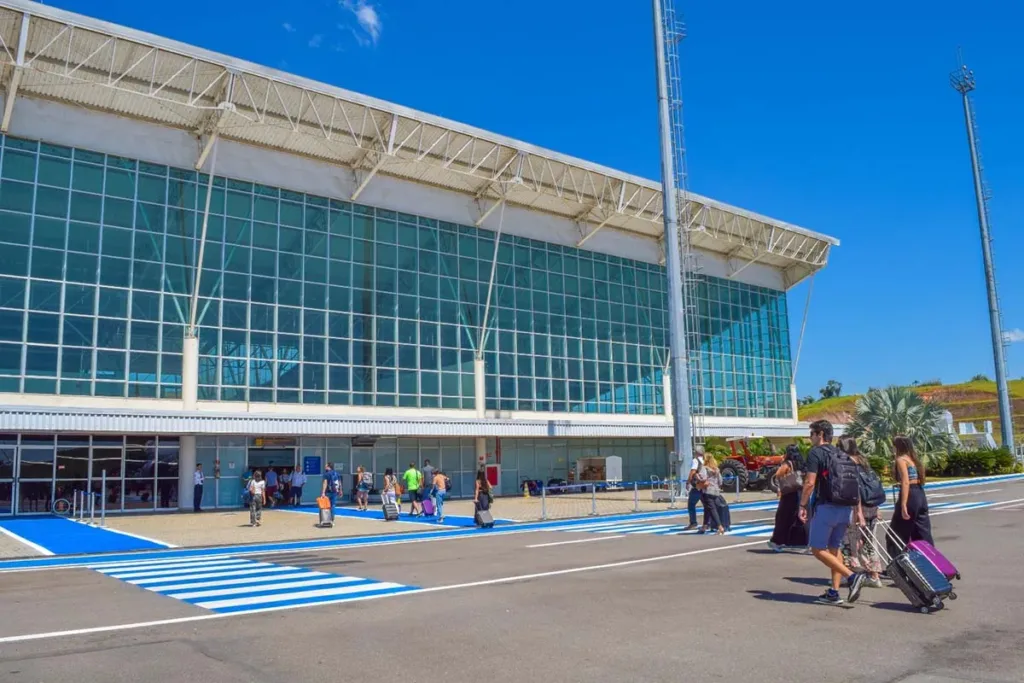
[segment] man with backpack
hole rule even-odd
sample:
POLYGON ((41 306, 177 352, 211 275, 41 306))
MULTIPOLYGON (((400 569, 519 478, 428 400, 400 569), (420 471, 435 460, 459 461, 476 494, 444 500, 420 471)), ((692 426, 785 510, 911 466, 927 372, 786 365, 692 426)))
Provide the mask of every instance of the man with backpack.
POLYGON ((330 518, 333 523, 334 520, 334 510, 337 498, 341 490, 341 479, 340 475, 335 468, 334 463, 328 463, 323 478, 321 496, 328 498, 331 512, 330 518))
POLYGON ((808 507, 811 495, 815 493, 815 504, 809 530, 809 545, 814 556, 831 571, 831 584, 828 590, 817 599, 819 604, 843 605, 839 590, 843 578, 848 579, 848 602, 853 603, 858 599, 865 580, 865 575, 855 573, 843 564, 841 545, 856 510, 860 520, 860 487, 859 466, 850 457, 832 445, 833 427, 828 420, 819 420, 809 425, 812 448, 807 457, 803 489, 801 495, 799 517, 805 523, 809 515, 808 507))

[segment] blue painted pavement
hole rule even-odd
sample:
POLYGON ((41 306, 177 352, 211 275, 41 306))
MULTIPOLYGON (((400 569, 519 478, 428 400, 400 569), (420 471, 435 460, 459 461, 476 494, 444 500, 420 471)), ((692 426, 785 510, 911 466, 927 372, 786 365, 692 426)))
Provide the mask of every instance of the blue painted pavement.
MULTIPOLYGON (((476 526, 474 518, 468 516, 446 515, 444 522, 439 522, 437 516, 419 516, 415 517, 407 513, 402 513, 397 521, 411 523, 432 525, 444 528, 471 528, 476 526)), ((363 519, 379 520, 383 521, 383 514, 382 510, 372 509, 361 511, 346 507, 335 507, 335 514, 339 517, 349 517, 363 519)), ((296 508, 281 508, 281 510, 311 514, 319 514, 317 507, 304 506, 296 508)), ((495 519, 495 525, 498 526, 516 523, 515 520, 501 519, 495 519)))
POLYGON ((339 575, 302 568, 234 558, 208 560, 174 561, 137 561, 118 564, 106 563, 90 565, 91 569, 134 586, 220 614, 261 612, 274 609, 361 600, 420 590, 416 587, 353 576, 339 575))
MULTIPOLYGON (((115 554, 101 559, 109 562, 138 560, 143 557, 148 560, 167 560, 216 557, 331 549, 454 539, 485 534, 523 533, 536 531, 567 530, 571 527, 581 530, 596 523, 594 517, 582 519, 510 524, 490 529, 460 528, 358 537, 320 539, 274 543, 149 551, 143 555, 136 553, 115 554)), ((102 560, 94 556, 13 559, 0 561, 0 572, 65 567, 87 566, 102 560)), ((685 508, 645 513, 632 513, 599 518, 601 523, 630 522, 641 522, 685 515, 685 508)), ((1003 475, 928 484, 925 488, 969 487, 995 483, 1024 480, 1024 475, 1003 475)), ((732 510, 774 510, 778 502, 774 500, 730 505, 732 510)), ((940 511, 940 503, 930 507, 940 511)))
POLYGON ((0 521, 0 526, 12 534, 30 543, 45 549, 55 555, 118 552, 140 550, 165 549, 168 545, 154 542, 73 521, 66 518, 49 516, 45 517, 17 518, 0 521))

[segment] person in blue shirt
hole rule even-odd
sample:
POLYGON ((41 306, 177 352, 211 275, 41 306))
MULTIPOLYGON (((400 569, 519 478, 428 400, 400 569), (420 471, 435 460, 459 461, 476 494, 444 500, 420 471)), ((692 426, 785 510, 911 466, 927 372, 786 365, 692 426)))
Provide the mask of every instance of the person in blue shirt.
POLYGON ((323 479, 321 496, 326 496, 330 500, 331 516, 332 522, 334 518, 334 509, 337 497, 341 490, 341 478, 338 472, 336 471, 333 463, 327 463, 326 470, 323 479))

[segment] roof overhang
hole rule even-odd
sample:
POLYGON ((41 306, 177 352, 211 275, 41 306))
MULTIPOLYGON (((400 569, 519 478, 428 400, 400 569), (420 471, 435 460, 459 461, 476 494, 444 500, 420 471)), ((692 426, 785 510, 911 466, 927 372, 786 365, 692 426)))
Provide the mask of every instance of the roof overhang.
MULTIPOLYGON (((659 422, 643 421, 551 419, 506 419, 463 417, 397 417, 372 414, 346 415, 231 412, 207 410, 194 411, 151 409, 80 408, 0 405, 0 432, 21 433, 89 433, 175 435, 238 435, 327 437, 369 435, 388 437, 592 438, 673 438, 673 428, 670 419, 659 422)), ((808 425, 782 422, 751 427, 743 425, 743 418, 735 418, 736 424, 704 424, 700 430, 703 437, 768 437, 785 438, 806 435, 808 425)))
MULTIPOLYGON (((6 133, 17 97, 41 98, 186 130, 204 140, 196 165, 201 167, 212 142, 219 138, 320 159, 350 169, 358 179, 356 197, 375 175, 382 174, 463 193, 477 199, 482 220, 498 201, 570 219, 578 223, 580 247, 599 230, 619 230, 656 239, 663 235, 661 184, 421 112, 135 30, 25 0, 0 0, 0 78, 6 99, 1 129, 6 133)), ((680 214, 687 217, 695 247, 725 256, 734 272, 754 261, 781 269, 788 287, 826 265, 833 238, 689 193, 680 214)))

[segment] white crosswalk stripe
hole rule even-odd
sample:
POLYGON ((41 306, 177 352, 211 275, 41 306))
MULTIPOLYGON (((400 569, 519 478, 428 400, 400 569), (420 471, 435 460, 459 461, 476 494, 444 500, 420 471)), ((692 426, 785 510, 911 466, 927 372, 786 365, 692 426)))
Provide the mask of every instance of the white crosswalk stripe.
MULTIPOLYGON (((657 535, 661 536, 680 535, 698 535, 698 529, 687 530, 685 524, 673 524, 642 521, 620 520, 613 522, 597 522, 573 525, 569 524, 549 529, 551 531, 576 532, 584 532, 613 535, 657 535)), ((743 537, 771 537, 773 530, 773 523, 758 522, 736 523, 725 535, 743 537)), ((932 511, 946 513, 990 507, 1001 504, 997 502, 980 501, 976 502, 938 502, 929 506, 932 511)), ((893 505, 887 503, 879 509, 888 511, 893 509, 893 505)))
POLYGON ((90 565, 91 569, 140 588, 208 610, 220 613, 248 612, 359 600, 419 590, 415 587, 352 576, 346 576, 296 567, 227 557, 153 563, 102 564, 90 565))

